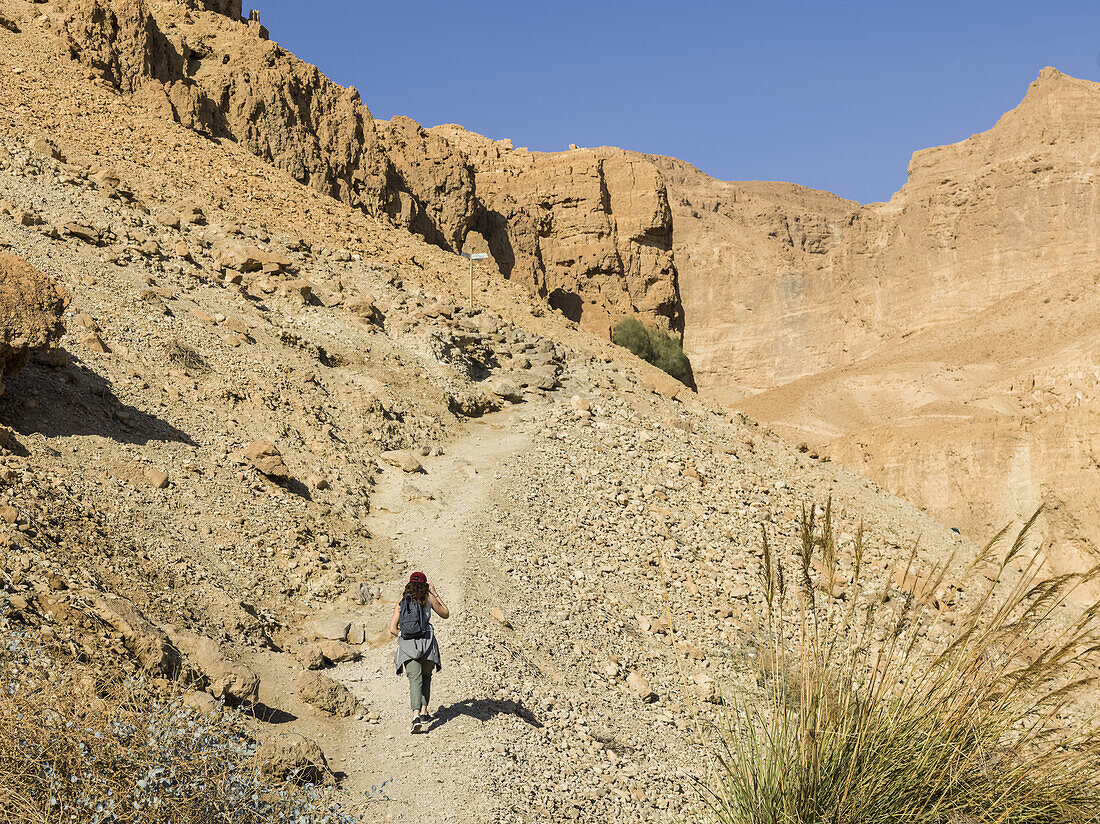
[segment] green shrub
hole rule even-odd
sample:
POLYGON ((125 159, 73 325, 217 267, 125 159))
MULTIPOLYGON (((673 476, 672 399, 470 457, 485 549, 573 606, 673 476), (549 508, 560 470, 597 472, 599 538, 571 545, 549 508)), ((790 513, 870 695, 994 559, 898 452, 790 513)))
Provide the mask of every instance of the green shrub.
POLYGON ((676 337, 656 327, 648 327, 636 318, 632 317, 622 321, 614 327, 612 338, 613 342, 629 350, 638 357, 655 366, 690 387, 694 387, 694 379, 690 363, 676 337))
POLYGON ((833 535, 831 506, 822 520, 803 511, 801 545, 786 565, 764 539, 761 611, 753 682, 730 701, 715 753, 718 769, 707 789, 707 820, 728 824, 1076 824, 1100 821, 1100 735, 1091 712, 1075 721, 1081 689, 1096 679, 1091 660, 1098 648, 1097 606, 1082 610, 1069 606, 1069 595, 1097 579, 1096 571, 1041 580, 1039 565, 1022 553, 1033 516, 998 565, 992 559, 1004 529, 962 576, 949 578, 950 561, 918 578, 912 555, 902 595, 862 582, 871 564, 864 564, 862 532, 856 537, 853 555, 842 564, 833 535), (838 592, 834 582, 840 566, 851 580, 838 592), (964 582, 965 592, 945 586, 964 582))

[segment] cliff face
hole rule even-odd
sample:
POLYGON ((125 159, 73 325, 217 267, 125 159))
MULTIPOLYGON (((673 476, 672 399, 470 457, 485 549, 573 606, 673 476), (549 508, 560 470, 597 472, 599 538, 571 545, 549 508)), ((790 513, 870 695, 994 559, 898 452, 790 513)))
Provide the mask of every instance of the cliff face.
POLYGON ((859 205, 827 193, 789 184, 752 182, 734 183, 715 181, 684 161, 656 156, 649 158, 658 167, 668 187, 674 225, 674 251, 685 317, 684 343, 701 388, 725 402, 733 402, 750 393, 783 383, 814 368, 812 364, 839 359, 852 338, 832 294, 830 251, 839 244, 859 205))
POLYGON ((547 154, 512 148, 510 140, 494 141, 452 125, 433 128, 466 157, 474 170, 480 208, 471 224, 502 274, 524 284, 581 325, 607 336, 614 321, 634 313, 649 323, 680 331, 683 327, 672 247, 672 218, 663 180, 658 169, 644 158, 614 148, 580 149, 547 154))
POLYGON ((72 57, 84 63, 101 81, 188 128, 232 140, 300 182, 380 218, 387 218, 451 252, 474 247, 492 252, 493 270, 526 286, 569 317, 607 336, 614 321, 629 315, 681 332, 682 318, 672 253, 671 217, 660 173, 646 160, 612 148, 552 154, 516 152, 455 127, 426 130, 407 117, 377 122, 363 105, 357 91, 339 86, 271 41, 257 21, 240 21, 241 3, 207 0, 199 10, 181 2, 146 3, 142 0, 66 0, 63 27, 72 57))
POLYGON ((1100 520, 1093 505, 1100 478, 1092 445, 1100 436, 1096 342, 1100 337, 1100 303, 1095 296, 1100 235, 1096 159, 1100 154, 1100 86, 1045 69, 1022 101, 990 130, 959 143, 918 152, 910 163, 908 183, 888 202, 863 206, 792 185, 720 183, 676 161, 659 160, 668 182, 676 229, 674 245, 686 315, 685 344, 702 390, 772 424, 789 437, 839 458, 947 522, 979 537, 1046 502, 1044 526, 1069 566, 1100 549, 1100 520))
POLYGON ((1100 247, 1100 210, 1094 206, 1095 153, 1100 146, 1095 127, 1100 114, 1100 96, 1095 85, 1046 69, 1032 86, 1023 102, 988 131, 962 142, 915 153, 909 169, 909 182, 888 202, 861 206, 824 192, 784 183, 729 183, 713 180, 682 161, 653 157, 667 179, 676 227, 674 246, 686 316, 685 344, 703 388, 727 402, 866 356, 892 337, 984 309, 1048 275, 1085 271, 1100 247))

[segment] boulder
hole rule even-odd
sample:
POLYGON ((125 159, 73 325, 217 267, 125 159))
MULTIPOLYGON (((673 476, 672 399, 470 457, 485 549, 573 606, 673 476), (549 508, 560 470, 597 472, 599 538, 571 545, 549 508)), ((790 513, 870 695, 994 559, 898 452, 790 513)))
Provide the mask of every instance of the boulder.
POLYGON ((94 614, 122 634, 125 645, 146 671, 153 675, 170 678, 176 678, 181 671, 182 659, 179 651, 164 632, 148 620, 129 600, 109 593, 87 590, 82 593, 82 599, 94 614))
POLYGON ((37 154, 56 160, 62 160, 62 154, 59 148, 51 141, 43 137, 38 137, 29 142, 28 147, 37 154))
POLYGON ((200 715, 208 715, 216 711, 217 704, 214 698, 208 692, 196 692, 192 691, 183 695, 180 700, 183 705, 200 715))
POLYGON ((245 450, 245 456, 251 465, 266 476, 278 479, 284 479, 289 477, 289 471, 285 464, 281 453, 273 443, 265 440, 255 440, 245 450))
POLYGON ((89 244, 98 245, 101 239, 100 232, 93 227, 84 224, 73 222, 65 224, 62 228, 62 233, 68 236, 75 237, 89 244))
POLYGON ((419 461, 413 453, 407 450, 393 450, 382 453, 381 458, 384 462, 398 468, 407 473, 415 473, 424 472, 423 467, 419 461))
POLYGON ((323 640, 340 641, 346 641, 351 624, 349 620, 337 618, 322 618, 314 621, 312 625, 312 630, 315 637, 323 640))
POLYGON ((335 664, 357 661, 361 657, 359 652, 342 641, 324 640, 303 647, 297 656, 305 668, 311 670, 322 669, 335 664))
POLYGON ((173 640, 186 656, 188 661, 201 673, 206 691, 215 698, 223 700, 230 705, 255 703, 259 698, 260 678, 246 665, 228 659, 218 644, 211 639, 191 633, 174 633, 173 640))
POLYGON ((366 297, 359 297, 347 303, 346 308, 354 314, 363 319, 373 324, 380 324, 383 320, 383 316, 373 299, 366 297))
POLYGON ((110 351, 99 334, 92 332, 79 337, 80 343, 91 351, 102 354, 106 354, 110 351))
POLYGON ((714 679, 709 673, 704 672, 697 674, 693 680, 693 686, 697 697, 701 700, 708 703, 718 704, 723 703, 718 686, 714 679))
MULTIPOLYGON (((55 346, 65 332, 62 318, 70 298, 52 278, 18 257, 0 253, 0 377, 12 374, 25 364, 33 351, 55 346)), ((0 382, 0 394, 4 386, 0 382)))
POLYGON ((215 266, 223 271, 231 269, 243 273, 258 272, 262 270, 274 272, 282 271, 289 268, 293 265, 291 260, 287 257, 263 250, 257 247, 241 243, 228 243, 214 249, 213 254, 215 266))
POLYGON ((323 751, 314 741, 296 733, 288 733, 275 736, 264 742, 256 753, 263 772, 280 780, 288 780, 297 783, 331 784, 334 780, 323 751))
POLYGON ((167 489, 170 481, 169 477, 164 471, 156 469, 150 469, 145 473, 145 477, 149 485, 155 489, 167 489))
POLYGON ((514 403, 520 403, 525 399, 522 391, 519 387, 507 380, 500 378, 495 378, 488 383, 488 388, 491 393, 500 399, 514 403))
POLYGON ((352 622, 347 635, 347 643, 354 645, 359 645, 364 643, 366 639, 366 628, 364 624, 360 622, 352 622))
POLYGON ((359 702, 345 686, 318 672, 307 671, 302 673, 297 682, 298 695, 304 701, 331 715, 345 718, 361 714, 362 708, 359 702))
POLYGON ((287 297, 300 304, 308 304, 312 303, 314 299, 313 290, 313 285, 308 281, 302 278, 296 278, 280 285, 278 289, 280 296, 287 297))

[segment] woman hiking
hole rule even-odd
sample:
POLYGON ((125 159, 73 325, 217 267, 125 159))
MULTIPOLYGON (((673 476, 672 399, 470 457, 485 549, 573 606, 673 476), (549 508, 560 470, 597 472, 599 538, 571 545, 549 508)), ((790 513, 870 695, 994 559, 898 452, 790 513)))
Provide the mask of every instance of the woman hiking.
POLYGON ((432 610, 443 619, 449 618, 449 610, 437 593, 433 584, 429 584, 424 573, 413 572, 400 600, 394 607, 389 630, 392 635, 398 638, 398 646, 395 655, 396 674, 400 675, 404 671, 409 680, 411 708, 414 714, 411 731, 418 734, 432 719, 429 709, 432 674, 442 669, 439 648, 430 619, 432 610))

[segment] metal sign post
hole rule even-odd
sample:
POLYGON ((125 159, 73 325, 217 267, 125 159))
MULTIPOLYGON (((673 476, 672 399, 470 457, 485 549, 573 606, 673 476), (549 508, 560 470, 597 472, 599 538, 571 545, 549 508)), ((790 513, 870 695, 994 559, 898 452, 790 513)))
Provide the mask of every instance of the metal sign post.
POLYGON ((474 309, 474 261, 484 260, 488 258, 488 254, 484 253, 468 253, 462 252, 461 256, 468 259, 470 263, 469 296, 470 300, 470 308, 474 309))

